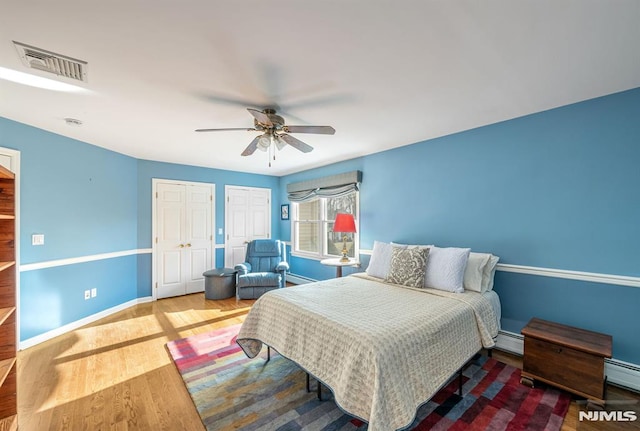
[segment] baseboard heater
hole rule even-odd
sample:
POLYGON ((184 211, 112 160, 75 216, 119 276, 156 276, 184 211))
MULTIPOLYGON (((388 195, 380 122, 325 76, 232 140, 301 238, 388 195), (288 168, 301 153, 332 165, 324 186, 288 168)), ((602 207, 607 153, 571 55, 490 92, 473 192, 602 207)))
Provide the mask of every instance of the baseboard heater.
POLYGON ((286 277, 286 281, 295 284, 305 284, 310 283, 318 281, 317 280, 302 276, 294 274, 288 273, 286 277))

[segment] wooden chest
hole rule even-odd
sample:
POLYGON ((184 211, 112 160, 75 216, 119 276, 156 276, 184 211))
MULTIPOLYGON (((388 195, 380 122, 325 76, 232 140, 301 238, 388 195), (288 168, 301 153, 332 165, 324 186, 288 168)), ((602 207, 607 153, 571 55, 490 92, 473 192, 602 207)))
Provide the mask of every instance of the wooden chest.
POLYGON ((521 382, 533 386, 535 380, 550 384, 585 398, 595 407, 603 407, 605 402, 606 380, 604 368, 604 359, 612 356, 612 336, 542 320, 534 317, 521 331, 524 336, 524 353, 522 377, 521 382))

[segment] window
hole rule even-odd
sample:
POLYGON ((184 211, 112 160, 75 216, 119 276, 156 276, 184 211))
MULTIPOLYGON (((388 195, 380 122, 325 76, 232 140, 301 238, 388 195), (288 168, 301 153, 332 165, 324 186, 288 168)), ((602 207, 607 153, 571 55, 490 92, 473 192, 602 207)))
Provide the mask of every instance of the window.
MULTIPOLYGON (((337 213, 346 213, 353 214, 356 222, 356 231, 358 225, 359 203, 359 193, 355 191, 342 196, 326 198, 319 198, 309 201, 292 203, 292 255, 321 259, 341 256, 343 245, 343 233, 333 233, 333 224, 337 213)), ((359 255, 359 239, 357 231, 354 235, 348 232, 346 241, 349 257, 353 258, 359 255)))

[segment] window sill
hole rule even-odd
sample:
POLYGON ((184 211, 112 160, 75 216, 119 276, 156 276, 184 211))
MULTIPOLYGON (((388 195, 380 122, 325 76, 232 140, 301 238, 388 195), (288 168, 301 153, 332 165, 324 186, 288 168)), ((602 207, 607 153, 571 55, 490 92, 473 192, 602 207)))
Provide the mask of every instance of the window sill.
MULTIPOLYGON (((322 256, 315 254, 308 254, 297 252, 291 251, 291 253, 290 253, 292 257, 302 258, 310 260, 314 260, 319 261, 326 259, 340 258, 343 255, 326 255, 322 256)), ((347 256, 351 259, 358 259, 353 257, 349 256, 347 256)))
POLYGON ((291 251, 291 256, 294 257, 306 259, 319 261, 326 258, 315 254, 308 254, 297 252, 291 251))

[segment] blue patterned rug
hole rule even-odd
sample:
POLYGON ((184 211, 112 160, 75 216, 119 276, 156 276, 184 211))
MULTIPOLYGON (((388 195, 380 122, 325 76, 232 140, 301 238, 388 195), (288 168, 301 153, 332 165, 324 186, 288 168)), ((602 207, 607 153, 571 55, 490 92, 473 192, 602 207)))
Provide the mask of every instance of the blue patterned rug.
MULTIPOLYGON (((367 424, 346 414, 338 408, 328 390, 323 389, 323 402, 317 399, 315 392, 307 393, 305 373, 294 363, 276 354, 266 363, 266 349, 258 358, 248 359, 234 341, 240 325, 235 326, 170 342, 167 346, 207 430, 263 430, 267 431, 280 430, 367 430, 367 424)), ((480 357, 464 371, 463 397, 457 396, 457 379, 441 390, 427 403, 420 408, 414 422, 409 429, 414 431, 431 429, 448 430, 559 430, 568 409, 571 398, 568 394, 551 388, 532 389, 520 384, 520 370, 490 358, 480 357)))

